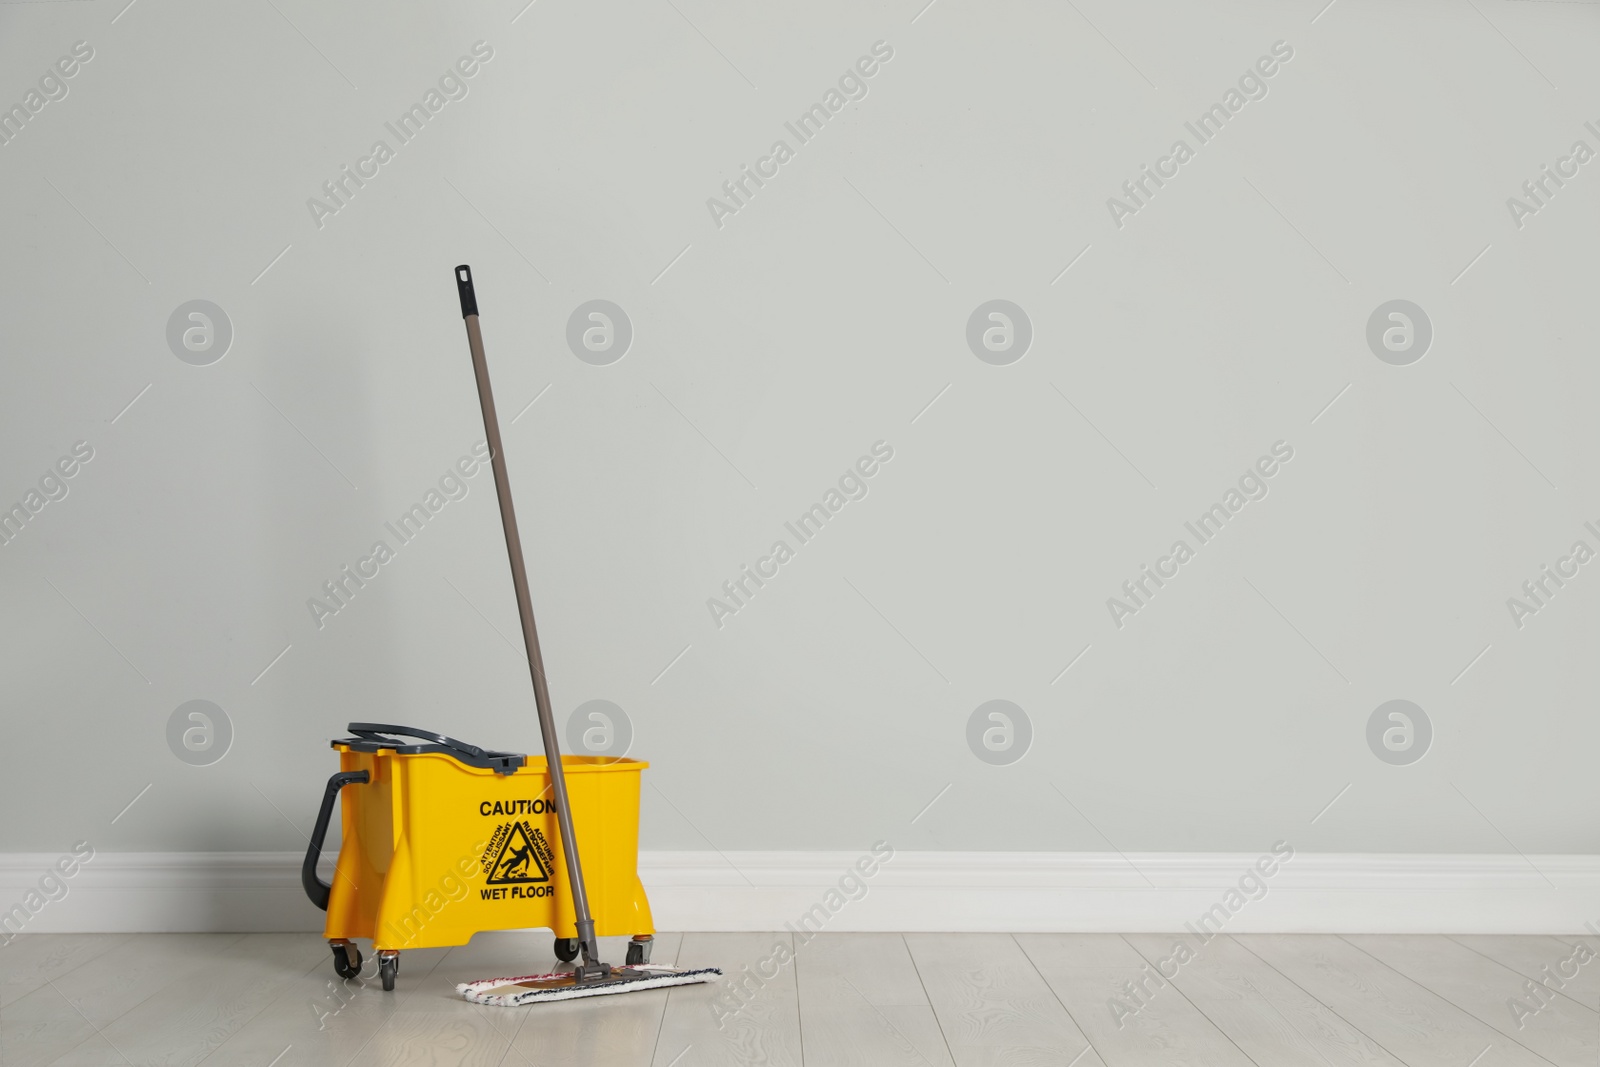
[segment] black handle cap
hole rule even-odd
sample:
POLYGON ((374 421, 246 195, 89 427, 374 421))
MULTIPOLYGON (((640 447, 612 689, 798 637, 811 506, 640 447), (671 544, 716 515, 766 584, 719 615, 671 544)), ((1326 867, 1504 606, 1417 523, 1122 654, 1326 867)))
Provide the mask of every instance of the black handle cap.
POLYGON ((455 273, 463 318, 478 315, 478 311, 470 266, 463 264, 455 267, 455 273))

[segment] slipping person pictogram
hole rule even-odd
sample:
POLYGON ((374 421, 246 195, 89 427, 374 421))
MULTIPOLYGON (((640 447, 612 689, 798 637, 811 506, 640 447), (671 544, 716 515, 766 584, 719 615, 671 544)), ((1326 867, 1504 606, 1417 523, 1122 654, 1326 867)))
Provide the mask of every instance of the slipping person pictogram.
POLYGON ((512 823, 498 855, 490 866, 486 884, 491 885, 519 883, 549 882, 549 873, 539 855, 523 823, 512 823))

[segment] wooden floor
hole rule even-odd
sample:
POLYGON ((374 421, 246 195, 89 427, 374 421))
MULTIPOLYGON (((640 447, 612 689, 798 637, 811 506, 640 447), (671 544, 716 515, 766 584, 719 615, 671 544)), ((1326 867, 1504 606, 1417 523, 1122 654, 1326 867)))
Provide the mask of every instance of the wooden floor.
POLYGON ((659 936, 653 962, 719 966, 748 985, 742 1006, 723 987, 693 986, 514 1009, 472 1006, 453 994, 456 982, 554 968, 548 934, 482 934, 470 946, 405 954, 396 991, 384 993, 376 981, 338 982, 325 944, 313 935, 25 935, 0 948, 0 1065, 207 1065, 211 1067, 450 1065, 677 1067, 730 1064, 996 1067, 1000 1065, 1260 1067, 1593 1065, 1600 1061, 1600 960, 1573 960, 1574 939, 1549 937, 1248 935, 1216 938, 1179 963, 1171 935, 822 934, 784 965, 772 959, 775 945, 793 946, 790 934, 692 934, 659 936), (1549 974, 1551 990, 1536 999, 1524 984, 1549 974))

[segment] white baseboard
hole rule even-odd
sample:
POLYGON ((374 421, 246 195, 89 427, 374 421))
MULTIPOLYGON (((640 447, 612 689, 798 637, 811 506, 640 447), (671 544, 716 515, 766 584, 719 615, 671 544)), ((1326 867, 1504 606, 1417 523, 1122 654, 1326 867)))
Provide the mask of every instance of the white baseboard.
MULTIPOLYGON (((1264 881, 1267 891, 1257 899, 1226 895, 1260 856, 1213 853, 974 853, 901 851, 865 880, 866 894, 852 901, 828 892, 861 856, 855 852, 645 852, 639 864, 659 929, 693 931, 779 930, 808 914, 827 931, 1176 932, 1208 913, 1228 932, 1350 932, 1575 934, 1600 921, 1600 855, 1297 854, 1264 881)), ((66 897, 44 903, 22 926, 32 932, 320 931, 322 914, 308 903, 299 885, 300 855, 292 853, 99 853, 68 880, 66 897)), ((0 854, 0 914, 41 900, 27 895, 58 856, 53 854, 0 854)))

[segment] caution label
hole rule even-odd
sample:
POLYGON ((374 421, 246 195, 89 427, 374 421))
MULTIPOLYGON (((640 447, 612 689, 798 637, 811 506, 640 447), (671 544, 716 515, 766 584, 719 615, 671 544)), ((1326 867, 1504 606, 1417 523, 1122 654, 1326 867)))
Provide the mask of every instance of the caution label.
POLYGON ((479 891, 482 899, 523 899, 551 896, 550 873, 553 868, 553 853, 542 831, 525 820, 500 824, 492 835, 480 862, 487 875, 485 885, 491 887, 479 891))
POLYGON ((478 805, 481 816, 555 813, 556 809, 554 800, 537 799, 519 799, 499 801, 483 801, 478 805))

